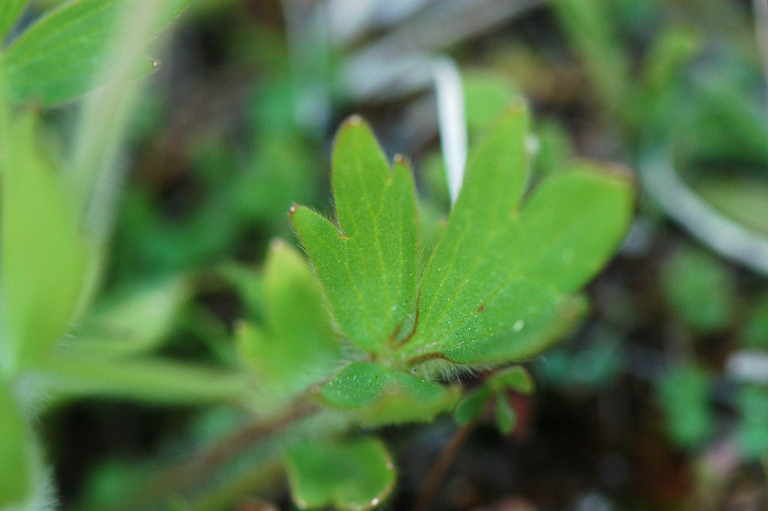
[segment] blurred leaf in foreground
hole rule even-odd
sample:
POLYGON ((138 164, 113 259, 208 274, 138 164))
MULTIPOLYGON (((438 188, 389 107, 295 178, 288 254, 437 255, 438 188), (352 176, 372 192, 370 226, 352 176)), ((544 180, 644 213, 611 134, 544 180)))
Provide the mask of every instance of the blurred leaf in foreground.
POLYGON ((79 209, 64 182, 44 162, 37 142, 34 117, 28 115, 14 121, 14 128, 4 144, 9 149, 2 174, 2 256, 3 306, 9 338, 4 341, 12 345, 11 359, 21 363, 28 363, 45 354, 69 329, 78 309, 80 296, 86 281, 89 249, 79 227, 79 209))
POLYGON ((244 365, 253 370, 263 387, 264 399, 268 401, 279 401, 286 400, 315 383, 328 377, 339 364, 340 345, 332 329, 330 319, 325 309, 320 286, 307 263, 297 251, 282 241, 275 241, 270 247, 263 278, 263 303, 265 315, 265 325, 261 328, 242 323, 237 334, 238 349, 244 365))
MULTIPOLYGON (((103 60, 115 29, 115 23, 121 8, 128 3, 123 0, 68 0, 44 15, 13 42, 0 56, 1 61, 6 66, 10 101, 48 106, 69 101, 93 88, 96 73, 104 64, 103 60)), ((154 31, 158 33, 172 22, 186 6, 189 0, 172 0, 154 31)), ((147 71, 152 69, 151 60, 147 57, 147 71)))

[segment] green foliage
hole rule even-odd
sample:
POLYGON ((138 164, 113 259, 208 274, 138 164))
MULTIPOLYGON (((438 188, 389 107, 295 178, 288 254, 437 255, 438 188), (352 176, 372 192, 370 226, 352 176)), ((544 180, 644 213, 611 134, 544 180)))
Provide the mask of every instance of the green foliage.
POLYGON ((268 255, 263 278, 264 329, 242 324, 238 330, 237 341, 242 361, 253 370, 261 385, 267 400, 284 400, 314 384, 329 377, 339 362, 340 346, 334 334, 324 306, 320 287, 306 262, 292 247, 278 240, 272 244, 268 255))
POLYGON ((586 346, 575 351, 563 347, 548 354, 546 358, 539 361, 536 366, 536 374, 546 381, 571 390, 576 387, 587 388, 603 387, 613 381, 623 366, 623 363, 619 340, 609 335, 604 337, 599 337, 593 342, 586 346))
POLYGON ((535 385, 533 379, 526 369, 521 366, 515 366, 495 372, 487 380, 487 385, 492 389, 499 392, 509 389, 522 394, 533 394, 535 385))
POLYGON ((9 333, 5 341, 8 351, 4 364, 11 366, 29 363, 46 354, 69 328, 78 308, 80 295, 86 282, 89 249, 79 228, 76 204, 58 175, 54 174, 42 157, 37 143, 34 118, 28 115, 15 121, 15 125, 1 145, 8 149, 3 170, 2 203, 2 274, 5 323, 9 333))
POLYGON ((538 138, 538 149, 534 163, 534 167, 538 175, 544 177, 564 171, 568 167, 568 163, 574 155, 574 151, 569 136, 564 127, 555 122, 551 121, 542 123, 538 128, 537 132, 538 138))
POLYGON ((607 0, 594 0, 586 2, 579 0, 556 0, 553 4, 556 13, 571 42, 582 59, 592 79, 600 100, 615 113, 620 112, 624 95, 628 86, 628 65, 616 33, 616 25, 613 21, 609 7, 611 2, 607 0))
POLYGON ((768 236, 768 202, 764 199, 768 194, 768 180, 756 176, 752 177, 748 176, 738 177, 734 176, 724 177, 708 176, 701 179, 695 186, 697 192, 724 215, 751 229, 768 236))
POLYGON ((29 0, 5 0, 0 6, 0 45, 2 41, 14 27, 19 18, 22 14, 29 0))
POLYGON ((673 81, 680 75, 680 71, 684 64, 689 61, 699 46, 699 42, 695 34, 683 28, 675 27, 664 31, 654 43, 647 58, 647 63, 645 67, 645 86, 648 94, 663 95, 671 88, 673 81))
POLYGON ((515 100, 518 95, 516 91, 507 80, 493 74, 476 71, 464 73, 463 78, 463 85, 465 109, 465 114, 468 130, 471 135, 479 133, 496 120, 500 112, 515 100))
POLYGON ((318 273, 345 337, 365 350, 384 355, 396 364, 416 365, 433 360, 465 364, 496 363, 534 356, 584 312, 584 301, 573 294, 593 276, 615 248, 628 222, 631 204, 631 188, 623 176, 582 164, 542 182, 519 212, 517 204, 528 183, 527 113, 520 103, 502 116, 473 148, 461 194, 433 254, 427 260, 418 257, 411 177, 399 161, 390 172, 370 130, 358 118, 348 122, 342 129, 335 146, 333 179, 337 214, 343 232, 316 213, 301 207, 293 209, 293 224, 318 273), (416 260, 426 260, 416 301, 416 260))
POLYGON ((334 144, 332 181, 338 227, 304 206, 292 209, 293 224, 322 282, 336 319, 348 339, 367 351, 380 352, 386 343, 396 341, 403 323, 411 319, 416 296, 417 225, 413 178, 406 164, 398 162, 391 171, 370 129, 360 118, 351 118, 341 129, 334 144))
POLYGON ((742 331, 742 341, 746 347, 764 349, 768 349, 768 295, 764 295, 757 300, 752 309, 749 317, 742 331))
MULTIPOLYGON (((108 44, 116 30, 115 21, 126 2, 122 0, 69 0, 45 15, 13 42, 3 53, 0 60, 6 69, 10 100, 19 103, 30 103, 48 106, 66 102, 81 95, 93 87, 97 71, 101 69, 108 44)), ((172 0, 155 30, 157 34, 175 19, 185 7, 189 0, 172 0)), ((151 69, 151 61, 147 58, 147 72, 151 69)))
POLYGON ((510 434, 514 429, 516 419, 516 415, 505 395, 499 394, 496 399, 495 415, 497 427, 502 434, 510 434))
POLYGON ((694 447, 698 445, 712 432, 712 416, 709 404, 710 383, 707 374, 694 365, 683 364, 669 369, 659 382, 659 394, 660 404, 664 412, 668 433, 673 441, 684 447, 694 447))
POLYGON ((68 353, 74 352, 109 358, 120 358, 145 353, 157 347, 170 332, 182 304, 188 300, 191 291, 188 279, 176 277, 151 283, 140 288, 121 292, 115 296, 108 297, 98 302, 77 327, 74 340, 64 346, 64 350, 68 353))
POLYGON ((512 110, 471 153, 464 187, 450 218, 446 232, 431 258, 421 284, 419 325, 416 335, 402 350, 411 357, 424 357, 436 352, 453 361, 463 363, 487 363, 533 356, 546 346, 547 333, 562 319, 577 317, 584 305, 571 295, 593 275, 613 251, 626 226, 631 202, 629 187, 623 178, 584 166, 544 181, 518 214, 516 205, 527 180, 525 148, 525 114, 512 110), (594 228, 599 217, 600 229, 594 228))
POLYGON ((516 421, 515 413, 508 400, 508 391, 517 392, 523 394, 531 394, 534 389, 534 383, 529 373, 522 366, 514 366, 496 372, 486 378, 480 386, 465 394, 454 409, 454 420, 461 425, 466 425, 473 421, 479 421, 489 409, 492 399, 495 404, 493 408, 496 426, 503 435, 513 432, 516 421))
POLYGON ((26 421, 9 387, 6 382, 0 381, 0 436, 0 498, 0 508, 4 509, 10 506, 18 505, 25 501, 32 489, 32 474, 29 431, 26 421))
POLYGON ((195 404, 237 400, 244 398, 250 383, 248 378, 241 373, 205 368, 164 360, 160 358, 146 358, 122 360, 109 360, 101 357, 62 355, 39 361, 31 371, 56 397, 79 398, 91 396, 112 397, 170 404, 195 404))
POLYGON ((457 423, 464 426, 474 420, 480 419, 485 410, 492 395, 492 390, 484 385, 465 394, 458 403, 454 411, 454 418, 457 423))
POLYGON ((741 413, 741 421, 738 427, 738 440, 743 453, 752 458, 763 458, 768 450, 768 390, 754 385, 748 385, 741 389, 738 395, 738 402, 741 413))
POLYGON ((734 306, 733 301, 733 286, 732 277, 722 263, 706 253, 692 248, 685 248, 672 255, 666 262, 662 269, 661 282, 666 300, 681 320, 698 331, 706 333, 726 328, 731 321, 734 306))
POLYGON ((301 509, 319 508, 329 506, 342 510, 356 511, 370 509, 380 504, 392 491, 395 481, 395 471, 391 458, 384 445, 379 441, 368 437, 342 442, 329 440, 323 441, 316 440, 303 442, 290 448, 287 455, 287 470, 294 500, 301 509))
POLYGON ((325 401, 332 406, 349 410, 362 425, 370 426, 418 421, 430 421, 438 414, 452 407, 458 397, 457 389, 440 385, 403 372, 391 370, 379 365, 367 362, 357 362, 346 367, 332 380, 322 388, 321 394, 325 401))

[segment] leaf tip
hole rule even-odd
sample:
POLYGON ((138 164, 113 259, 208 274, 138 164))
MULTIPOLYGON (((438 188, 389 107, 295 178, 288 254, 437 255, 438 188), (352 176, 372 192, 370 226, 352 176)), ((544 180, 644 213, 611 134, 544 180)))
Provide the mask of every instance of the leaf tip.
POLYGON ((396 153, 393 158, 394 164, 398 165, 409 166, 410 163, 409 159, 405 156, 399 153, 396 153))
POLYGON ((364 125, 365 121, 361 115, 357 114, 353 114, 344 121, 343 126, 348 126, 352 127, 364 125))

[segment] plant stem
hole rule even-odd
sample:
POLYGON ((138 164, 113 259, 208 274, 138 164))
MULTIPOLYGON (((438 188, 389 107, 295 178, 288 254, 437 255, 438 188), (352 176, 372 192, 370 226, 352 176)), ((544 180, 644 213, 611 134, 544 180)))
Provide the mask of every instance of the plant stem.
POLYGON ((431 503, 439 488, 448 470, 452 465, 460 449, 476 426, 476 421, 471 421, 456 431, 449 442, 445 446, 432 466, 426 478, 426 480, 418 497, 414 509, 416 511, 429 511, 431 503))
POLYGON ((233 457, 288 426, 317 412, 319 407, 307 399, 302 399, 281 414, 267 421, 257 421, 248 423, 241 428, 220 439, 208 449, 198 454, 180 466, 170 469, 148 485, 147 495, 155 497, 177 493, 203 481, 205 476, 233 457))

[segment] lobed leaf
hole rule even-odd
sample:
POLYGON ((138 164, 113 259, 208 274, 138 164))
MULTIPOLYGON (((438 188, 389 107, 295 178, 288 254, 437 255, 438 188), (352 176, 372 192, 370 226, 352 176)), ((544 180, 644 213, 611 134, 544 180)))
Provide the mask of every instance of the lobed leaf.
POLYGON ((286 457, 286 467, 294 501, 300 509, 318 508, 329 506, 342 510, 356 511, 370 509, 381 503, 392 491, 395 481, 395 469, 391 458, 382 442, 372 437, 346 441, 318 440, 303 442, 288 449, 286 457))
POLYGON ((334 146, 332 179, 338 228, 316 213, 302 207, 292 208, 293 225, 319 276, 335 317, 343 333, 355 344, 368 351, 380 351, 388 340, 396 338, 413 313, 416 293, 417 249, 418 244, 415 195, 412 175, 407 165, 399 160, 391 170, 370 128, 360 118, 349 119, 340 130, 334 146))
POLYGON ((307 264, 300 254, 283 241, 275 241, 270 248, 264 272, 263 285, 265 324, 262 330, 243 323, 238 330, 237 340, 242 358, 260 379, 266 393, 274 397, 286 398, 329 376, 337 365, 340 355, 340 345, 332 330, 330 319, 324 307, 320 286, 307 264))
POLYGON ((572 295, 592 277, 614 251, 628 224, 632 201, 630 184, 621 176, 582 165, 543 181, 520 211, 518 204, 528 179, 528 164, 525 145, 527 122, 524 108, 520 107, 509 111, 476 147, 471 155, 463 188, 446 230, 424 273, 419 304, 419 324, 415 335, 402 350, 411 361, 427 360, 431 354, 440 354, 453 362, 478 363, 533 355, 553 338, 547 332, 560 331, 556 327, 572 323, 584 306, 572 295))

